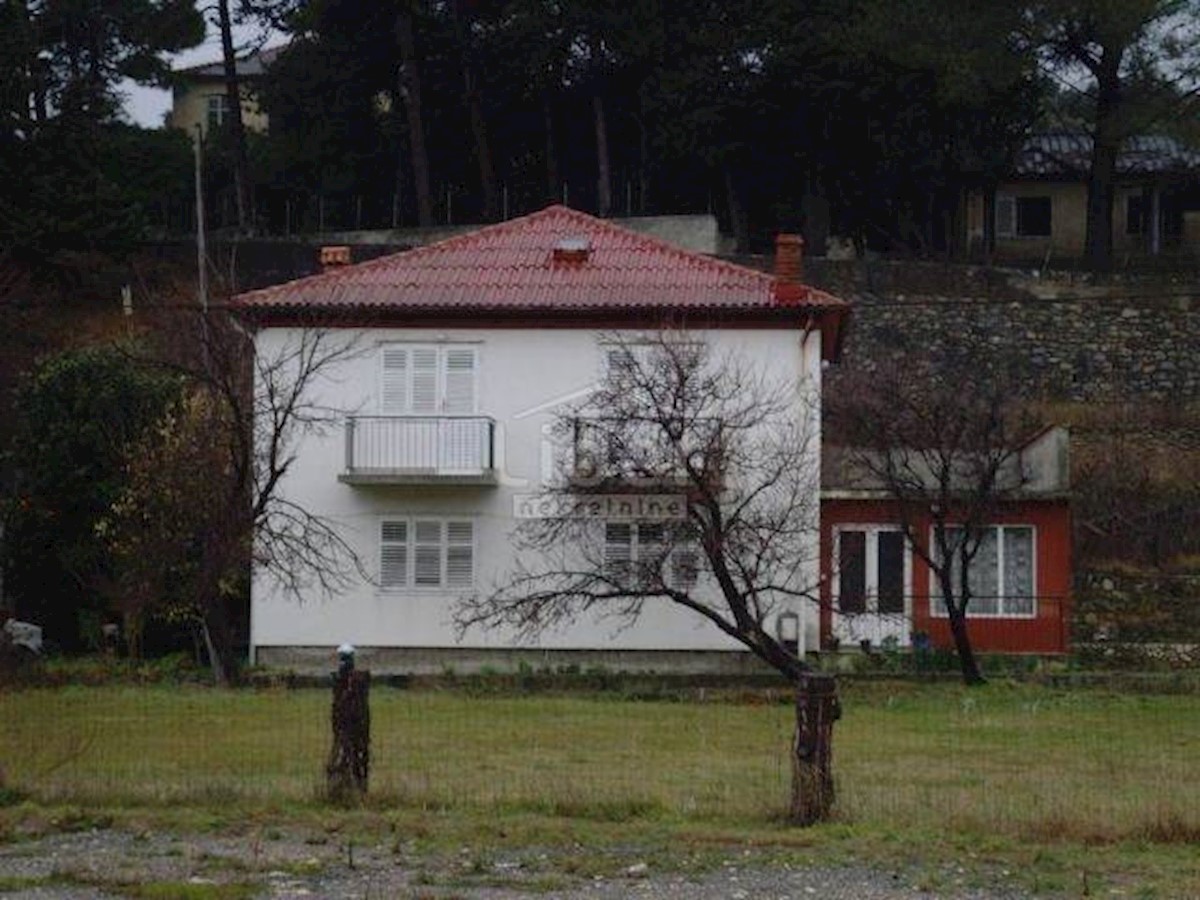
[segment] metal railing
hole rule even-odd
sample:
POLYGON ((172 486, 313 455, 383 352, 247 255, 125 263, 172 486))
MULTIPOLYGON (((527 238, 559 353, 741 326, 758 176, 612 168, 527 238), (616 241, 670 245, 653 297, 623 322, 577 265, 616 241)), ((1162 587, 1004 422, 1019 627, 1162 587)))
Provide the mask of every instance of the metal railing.
POLYGON ((494 420, 488 417, 468 416, 350 416, 345 419, 345 471, 349 475, 485 476, 494 470, 494 420))

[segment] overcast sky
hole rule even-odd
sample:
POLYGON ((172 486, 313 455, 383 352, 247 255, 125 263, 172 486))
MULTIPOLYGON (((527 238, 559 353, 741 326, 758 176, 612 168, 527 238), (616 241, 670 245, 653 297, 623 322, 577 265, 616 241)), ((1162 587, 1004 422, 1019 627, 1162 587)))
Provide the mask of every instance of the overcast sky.
MULTIPOLYGON (((164 123, 164 116, 171 108, 171 94, 169 90, 145 87, 126 81, 119 87, 125 97, 124 110, 128 118, 136 124, 146 127, 161 127, 164 123)), ((174 69, 184 68, 194 65, 219 61, 221 57, 221 44, 218 30, 214 24, 209 23, 206 39, 201 45, 168 57, 174 69)), ((265 37, 269 46, 277 46, 286 39, 280 32, 267 32, 255 26, 235 26, 234 31, 235 44, 240 55, 248 49, 258 45, 265 37)))

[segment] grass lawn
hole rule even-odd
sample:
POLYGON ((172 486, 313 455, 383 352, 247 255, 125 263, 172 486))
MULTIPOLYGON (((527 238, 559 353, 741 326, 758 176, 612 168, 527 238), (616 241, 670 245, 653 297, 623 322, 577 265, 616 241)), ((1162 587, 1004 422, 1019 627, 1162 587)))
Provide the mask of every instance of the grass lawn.
POLYGON ((844 717, 835 731, 835 765, 839 793, 836 822, 807 832, 786 828, 779 819, 787 794, 791 709, 783 704, 624 701, 608 695, 471 695, 460 691, 373 689, 371 798, 362 810, 332 811, 320 802, 322 768, 329 743, 328 692, 320 690, 246 690, 222 692, 196 687, 72 687, 0 693, 0 755, 10 793, 28 800, 0 811, 0 825, 50 809, 99 810, 176 820, 259 816, 418 826, 434 841, 549 842, 586 839, 591 842, 640 840, 664 846, 745 843, 763 851, 872 858, 901 865, 936 866, 950 858, 985 867, 1022 867, 1022 876, 1051 878, 1041 885, 1071 890, 1083 867, 1100 879, 1158 889, 1160 895, 1200 894, 1200 876, 1192 867, 1200 825, 1200 695, 1140 695, 995 684, 979 689, 898 683, 844 686, 844 717))

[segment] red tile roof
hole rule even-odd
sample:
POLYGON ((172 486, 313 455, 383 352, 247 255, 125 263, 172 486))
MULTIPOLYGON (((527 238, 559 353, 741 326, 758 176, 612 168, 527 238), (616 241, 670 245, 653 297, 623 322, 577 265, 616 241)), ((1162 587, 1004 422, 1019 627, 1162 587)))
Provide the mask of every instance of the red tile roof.
POLYGON ((844 312, 844 302, 823 292, 798 285, 781 286, 768 274, 689 251, 557 204, 544 210, 419 248, 240 295, 234 304, 252 314, 291 311, 556 311, 605 312, 617 310, 758 310, 790 308, 844 312), (587 254, 582 260, 576 242, 586 242, 587 254))

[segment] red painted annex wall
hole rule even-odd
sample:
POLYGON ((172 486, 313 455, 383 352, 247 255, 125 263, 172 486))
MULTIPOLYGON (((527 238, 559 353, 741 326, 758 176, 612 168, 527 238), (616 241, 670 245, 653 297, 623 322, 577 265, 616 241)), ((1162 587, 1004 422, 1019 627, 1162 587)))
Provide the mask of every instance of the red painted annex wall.
MULTIPOLYGON (((1009 503, 993 519, 993 524, 1031 525, 1035 530, 1035 567, 1036 615, 1031 618, 968 618, 968 628, 975 649, 984 652, 1064 653, 1068 647, 1068 620, 1072 571, 1070 505, 1064 500, 1029 500, 1009 503)), ((821 517, 821 647, 827 647, 832 633, 833 533, 838 525, 899 524, 896 502, 887 500, 823 499, 821 517)), ((928 633, 936 647, 951 648, 952 642, 946 617, 930 617, 930 571, 915 552, 912 556, 912 630, 928 633)), ((918 524, 918 537, 927 547, 932 525, 926 518, 918 524)))

